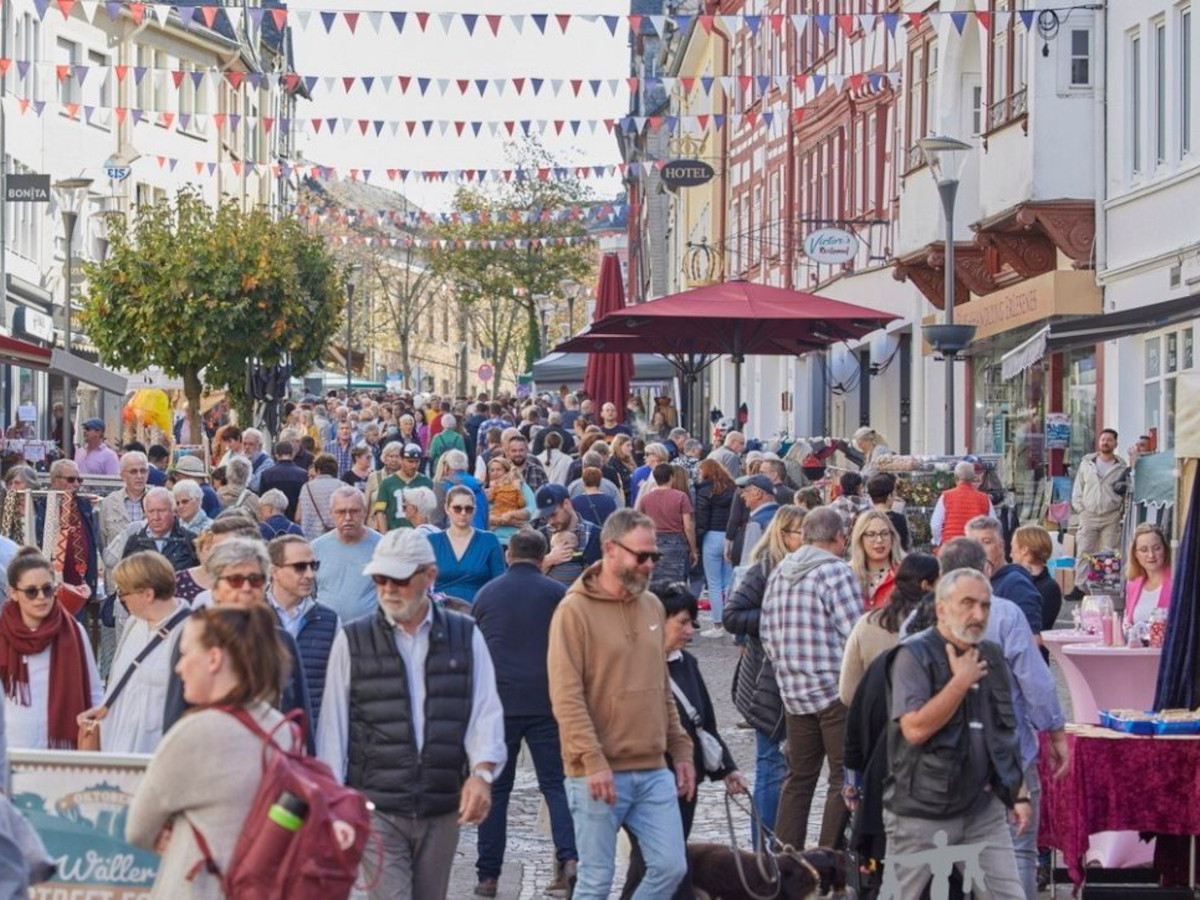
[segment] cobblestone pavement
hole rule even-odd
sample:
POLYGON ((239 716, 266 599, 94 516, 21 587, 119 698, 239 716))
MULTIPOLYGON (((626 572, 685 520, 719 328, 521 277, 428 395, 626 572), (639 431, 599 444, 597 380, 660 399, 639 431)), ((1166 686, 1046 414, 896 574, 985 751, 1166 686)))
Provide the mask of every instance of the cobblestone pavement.
MULTIPOLYGON (((497 897, 501 900, 530 900, 546 896, 543 890, 553 878, 554 849, 531 762, 523 753, 509 805, 508 842, 505 865, 497 897)), ((715 708, 719 729, 742 773, 752 782, 755 758, 753 731, 735 727, 740 718, 733 706, 730 689, 738 658, 738 649, 731 637, 707 638, 697 636, 688 650, 698 659, 715 708)), ((700 798, 691 837, 695 840, 729 841, 723 784, 706 782, 699 789, 700 798)), ((455 900, 472 897, 475 884, 475 829, 464 829, 460 841, 449 894, 455 900)), ((816 815, 810 822, 809 841, 815 843, 825 794, 825 781, 823 776, 813 806, 816 815)), ((735 823, 739 845, 747 842, 750 836, 748 817, 735 808, 735 823)), ((619 885, 627 860, 622 852, 617 865, 619 885)), ((706 612, 701 623, 708 625, 706 612)))

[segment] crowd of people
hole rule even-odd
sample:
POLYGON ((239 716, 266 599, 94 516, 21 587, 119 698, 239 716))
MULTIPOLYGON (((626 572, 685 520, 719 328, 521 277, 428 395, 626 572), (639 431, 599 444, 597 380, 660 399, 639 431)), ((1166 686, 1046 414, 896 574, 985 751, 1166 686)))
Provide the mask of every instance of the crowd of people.
MULTIPOLYGON (((154 754, 129 814, 129 840, 164 854, 156 889, 161 896, 216 897, 260 774, 258 737, 216 707, 240 706, 268 730, 292 711, 302 712, 308 745, 345 784, 367 795, 384 852, 364 858, 364 881, 376 898, 445 896, 461 826, 479 826, 476 895, 494 897, 504 864, 507 809, 521 745, 527 745, 549 813, 555 853, 554 893, 606 898, 613 882, 617 831, 625 829, 634 849, 624 897, 691 897, 684 846, 694 816, 697 779, 721 781, 730 792, 749 792, 759 816, 783 843, 803 848, 821 772, 829 772, 818 837, 821 846, 851 846, 867 861, 932 848, 939 829, 954 843, 987 843, 977 865, 991 897, 1032 899, 1037 889, 1038 732, 1046 733, 1060 772, 1068 763, 1062 715, 1037 635, 1056 619, 1063 595, 1047 572, 1049 534, 1033 525, 1008 537, 965 462, 934 516, 939 554, 914 552, 890 475, 869 470, 884 442, 873 432, 856 435, 829 504, 806 480, 812 468, 755 448, 736 430, 698 437, 677 426, 647 441, 603 406, 564 390, 556 397, 458 402, 360 394, 289 404, 278 436, 227 424, 213 432, 211 460, 128 444, 106 464, 124 485, 65 531, 66 567, 26 547, 7 560, 8 599, 0 616, 0 668, 9 746, 154 754), (736 709, 756 737, 754 783, 743 777, 723 740, 701 666, 687 651, 704 608, 712 617, 704 638, 734 637, 742 654, 731 689, 736 709), (103 662, 58 587, 61 580, 90 588, 117 640, 103 662), (203 852, 180 821, 202 821, 212 850, 203 852)), ((1170 593, 1169 555, 1162 532, 1143 526, 1134 538, 1127 616, 1145 619, 1170 593)), ((873 871, 916 898, 929 871, 884 865, 873 871)), ((71 495, 82 481, 78 462, 60 459, 49 471, 55 487, 71 495)), ((9 491, 36 489, 40 475, 17 466, 4 477, 9 491)))

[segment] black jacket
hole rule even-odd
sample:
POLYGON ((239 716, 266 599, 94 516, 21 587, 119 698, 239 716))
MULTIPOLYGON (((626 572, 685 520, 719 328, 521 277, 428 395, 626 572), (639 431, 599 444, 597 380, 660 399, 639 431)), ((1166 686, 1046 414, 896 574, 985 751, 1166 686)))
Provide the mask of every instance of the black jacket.
POLYGON ((502 575, 483 586, 476 595, 472 611, 476 624, 486 641, 495 667, 497 688, 506 716, 549 717, 553 715, 550 703, 547 668, 548 638, 551 618, 567 590, 563 584, 543 574, 534 563, 517 562, 502 575))
POLYGON ((869 665, 848 710, 845 724, 844 767, 862 774, 859 806, 852 815, 852 833, 849 847, 864 859, 884 860, 886 848, 886 834, 883 822, 883 784, 888 771, 887 728, 890 715, 888 677, 894 650, 878 657, 869 665))
POLYGON ((702 536, 709 531, 718 531, 724 533, 729 523, 730 514, 736 491, 731 489, 714 496, 712 492, 712 482, 702 481, 697 484, 695 491, 695 528, 698 536, 702 536))
POLYGON ((573 452, 575 444, 573 435, 561 426, 557 425, 550 425, 537 432, 533 440, 530 452, 536 456, 541 454, 545 447, 545 437, 551 433, 558 433, 562 438, 563 442, 560 449, 564 453, 569 454, 573 452))
POLYGON ((702 748, 697 735, 697 724, 690 718, 676 697, 676 706, 680 721, 692 742, 693 750, 693 761, 698 778, 706 776, 713 781, 721 780, 738 768, 725 742, 719 733, 714 709, 696 658, 683 650, 676 659, 669 659, 668 666, 671 679, 682 691, 701 718, 701 725, 718 739, 723 749, 723 765, 717 772, 706 772, 702 748))
POLYGON ((749 724, 770 740, 778 742, 784 739, 786 715, 771 661, 767 656, 760 637, 760 619, 763 597, 769 573, 765 571, 762 562, 758 562, 747 571, 724 607, 722 622, 724 628, 732 634, 746 638, 742 653, 735 671, 732 693, 735 706, 749 724))
POLYGON ((162 549, 159 550, 156 539, 148 533, 148 525, 144 525, 131 535, 127 541, 122 556, 123 560, 137 552, 151 550, 161 553, 170 562, 177 573, 181 571, 199 565, 199 560, 194 547, 194 536, 176 519, 170 532, 165 535, 162 549))
POLYGON ((263 472, 259 478, 260 496, 269 490, 276 489, 282 491, 289 501, 285 514, 289 520, 294 520, 300 494, 308 479, 307 470, 291 460, 278 460, 276 465, 263 472))

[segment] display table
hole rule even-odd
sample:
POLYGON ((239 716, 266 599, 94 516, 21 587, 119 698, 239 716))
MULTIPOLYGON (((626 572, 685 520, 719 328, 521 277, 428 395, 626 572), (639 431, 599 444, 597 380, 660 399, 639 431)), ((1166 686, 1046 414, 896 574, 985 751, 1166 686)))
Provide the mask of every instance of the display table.
MULTIPOLYGON (((1087 721, 1079 717, 1076 696, 1083 696, 1090 691, 1073 659, 1067 657, 1063 652, 1064 646, 1088 643, 1098 644, 1102 638, 1098 635, 1092 635, 1072 629, 1055 629, 1041 632, 1041 637, 1052 658, 1064 676, 1072 701, 1073 714, 1072 721, 1087 721)), ((1092 719, 1096 723, 1099 719, 1092 719)))
POLYGON ((1119 709, 1149 710, 1153 706, 1161 648, 1141 647, 1133 648, 1104 646, 1094 643, 1068 644, 1061 648, 1063 656, 1073 664, 1079 678, 1073 679, 1064 667, 1071 696, 1075 722, 1083 724, 1098 724, 1100 710, 1119 709))
MULTIPOLYGON (((1067 737, 1071 758, 1070 771, 1060 780, 1054 781, 1045 743, 1039 765, 1042 782, 1041 823, 1038 843, 1061 850, 1071 879, 1077 886, 1084 880, 1084 863, 1091 835, 1107 831, 1155 832, 1161 835, 1200 836, 1200 803, 1195 802, 1196 785, 1200 783, 1200 737, 1137 737, 1094 726, 1068 725, 1067 737)), ((1154 862, 1157 870, 1179 884, 1187 880, 1187 842, 1168 838, 1159 840, 1154 862)))

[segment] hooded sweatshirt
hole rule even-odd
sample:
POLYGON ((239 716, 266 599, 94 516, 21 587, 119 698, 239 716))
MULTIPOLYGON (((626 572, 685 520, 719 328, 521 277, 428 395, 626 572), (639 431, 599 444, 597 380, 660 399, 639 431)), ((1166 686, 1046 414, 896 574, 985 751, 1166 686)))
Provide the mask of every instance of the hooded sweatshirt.
POLYGON ((613 595, 605 591, 598 580, 603 562, 596 562, 572 585, 554 613, 550 628, 548 667, 552 708, 559 727, 565 775, 579 778, 609 769, 615 772, 663 768, 668 751, 674 760, 691 760, 692 744, 680 723, 669 682, 664 641, 665 612, 653 593, 613 595))
POLYGON ((767 653, 773 664, 786 710, 791 715, 806 715, 824 710, 837 701, 842 657, 846 641, 856 621, 864 612, 862 587, 850 567, 840 558, 816 546, 806 545, 785 558, 773 571, 765 588, 760 623, 760 634, 767 653))

